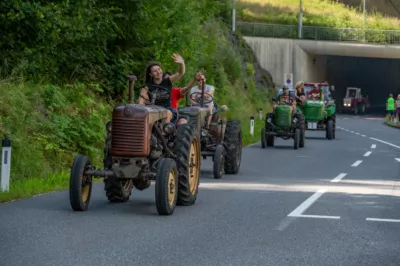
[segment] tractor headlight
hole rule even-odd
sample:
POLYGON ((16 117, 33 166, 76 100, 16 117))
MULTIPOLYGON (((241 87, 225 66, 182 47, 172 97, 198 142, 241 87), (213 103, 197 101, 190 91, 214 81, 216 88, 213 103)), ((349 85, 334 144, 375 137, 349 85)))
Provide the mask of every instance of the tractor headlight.
POLYGON ((174 124, 170 123, 168 123, 164 125, 163 130, 167 135, 173 135, 171 134, 175 133, 176 129, 174 124))
POLYGON ((111 133, 112 129, 112 121, 110 121, 106 123, 106 128, 107 132, 111 133))
POLYGON ((269 123, 271 123, 272 120, 270 119, 272 118, 268 118, 267 121, 269 123))

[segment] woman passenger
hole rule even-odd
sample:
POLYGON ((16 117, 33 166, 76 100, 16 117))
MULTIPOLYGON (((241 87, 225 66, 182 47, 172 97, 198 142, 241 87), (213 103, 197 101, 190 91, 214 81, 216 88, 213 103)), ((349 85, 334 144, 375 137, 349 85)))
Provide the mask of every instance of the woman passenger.
MULTIPOLYGON (((155 102, 155 105, 161 106, 167 109, 167 117, 164 122, 167 123, 175 123, 178 116, 177 111, 171 107, 171 103, 172 83, 178 81, 185 73, 185 64, 183 58, 178 54, 173 54, 172 57, 175 63, 179 64, 180 68, 178 72, 172 75, 168 76, 164 76, 162 69, 160 64, 156 62, 149 63, 146 69, 145 77, 146 87, 142 88, 140 93, 139 104, 143 104, 150 102, 149 91, 157 94, 155 102), (164 90, 158 87, 152 86, 153 85, 157 85, 165 88, 164 90)), ((185 119, 181 119, 180 124, 188 122, 183 120, 185 119)))

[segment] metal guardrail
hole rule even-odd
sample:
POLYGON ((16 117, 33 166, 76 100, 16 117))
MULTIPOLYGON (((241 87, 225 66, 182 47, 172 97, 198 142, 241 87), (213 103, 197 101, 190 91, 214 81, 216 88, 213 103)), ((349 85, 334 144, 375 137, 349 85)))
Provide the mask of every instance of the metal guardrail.
MULTIPOLYGON (((364 30, 356 28, 332 28, 326 27, 304 26, 302 28, 302 39, 311 40, 339 41, 348 42, 361 42, 383 44, 400 44, 400 31, 390 30, 366 30, 364 35, 364 30)), ((282 38, 298 39, 298 25, 288 25, 272 24, 260 23, 236 22, 236 27, 242 34, 246 36, 261 37, 282 38)))

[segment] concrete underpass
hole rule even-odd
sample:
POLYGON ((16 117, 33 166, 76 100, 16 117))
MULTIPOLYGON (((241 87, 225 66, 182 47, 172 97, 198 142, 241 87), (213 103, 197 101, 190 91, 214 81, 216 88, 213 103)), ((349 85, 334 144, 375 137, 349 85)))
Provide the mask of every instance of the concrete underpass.
POLYGON ((335 42, 282 39, 251 37, 244 37, 256 54, 262 67, 271 73, 274 83, 279 86, 282 86, 284 79, 284 73, 293 73, 295 82, 302 80, 309 82, 322 82, 326 81, 331 85, 335 85, 335 91, 333 95, 337 102, 337 106, 340 107, 347 87, 358 87, 362 89, 362 95, 368 95, 372 107, 369 112, 384 112, 385 102, 389 94, 392 93, 396 96, 400 91, 400 46, 391 46, 335 42))

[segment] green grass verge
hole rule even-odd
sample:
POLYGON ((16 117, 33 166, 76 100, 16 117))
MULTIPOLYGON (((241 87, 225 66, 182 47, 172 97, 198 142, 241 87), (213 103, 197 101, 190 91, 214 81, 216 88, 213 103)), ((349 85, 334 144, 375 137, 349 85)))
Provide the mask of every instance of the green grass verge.
MULTIPOLYGON (((318 26, 342 28, 363 28, 363 14, 361 10, 356 8, 350 7, 334 1, 324 0, 308 0, 303 2, 303 26, 318 26)), ((237 1, 238 15, 238 21, 257 22, 277 24, 292 24, 296 25, 298 22, 299 0, 242 0, 237 1)), ((400 30, 400 20, 393 17, 389 17, 377 12, 369 12, 367 15, 366 26, 368 29, 387 30, 400 30)))
POLYGON ((387 124, 389 126, 396 128, 400 128, 400 122, 393 122, 389 121, 389 118, 387 117, 385 117, 385 124, 387 124))

